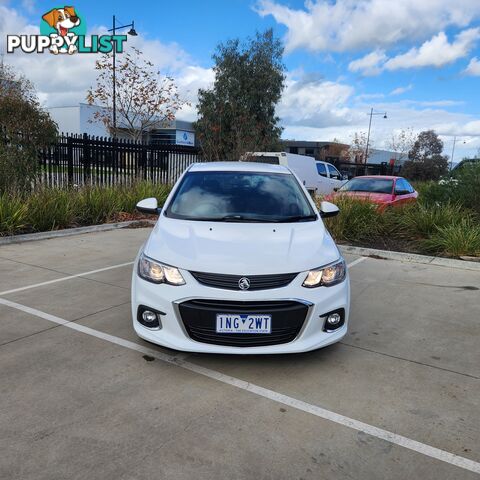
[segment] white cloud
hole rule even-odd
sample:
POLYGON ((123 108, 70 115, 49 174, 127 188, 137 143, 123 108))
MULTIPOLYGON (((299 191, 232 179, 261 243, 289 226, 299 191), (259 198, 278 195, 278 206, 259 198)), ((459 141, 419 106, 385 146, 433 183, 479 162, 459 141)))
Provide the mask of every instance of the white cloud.
MULTIPOLYGON (((41 102, 45 107, 76 105, 80 102, 85 102, 86 92, 89 87, 94 85, 96 79, 95 62, 98 57, 94 54, 54 55, 47 52, 40 54, 25 54, 17 50, 14 54, 5 54, 4 61, 22 73, 34 83, 41 102)), ((213 69, 198 66, 180 46, 174 42, 166 44, 141 34, 136 37, 128 37, 127 46, 135 46, 143 52, 146 58, 151 60, 161 73, 172 75, 175 79, 182 97, 189 101, 192 105, 184 107, 178 114, 179 118, 192 120, 195 116, 196 93, 199 87, 208 86, 213 80, 213 69)), ((4 40, 7 34, 39 34, 39 27, 28 23, 25 17, 21 16, 17 10, 0 5, 0 38, 4 40)), ((97 26, 89 29, 90 34, 100 34, 107 31, 107 27, 97 26)))
POLYGON ((445 33, 441 32, 422 44, 419 48, 415 47, 403 54, 398 55, 390 59, 384 64, 384 68, 388 70, 393 70, 417 67, 428 67, 426 66, 440 67, 452 63, 468 54, 479 38, 480 32, 480 28, 472 28, 463 31, 456 35, 454 41, 450 43, 445 33))
POLYGON ((276 112, 286 124, 322 127, 329 125, 343 125, 352 122, 351 112, 347 105, 350 98, 354 92, 354 88, 348 85, 302 75, 298 76, 288 75, 286 87, 276 112))
POLYGON ((463 73, 474 76, 480 76, 480 61, 477 57, 473 57, 470 61, 463 73))
POLYGON ((456 35, 453 41, 449 42, 448 38, 444 32, 440 32, 425 42, 419 47, 414 47, 405 53, 396 56, 389 59, 383 50, 376 50, 350 63, 348 69, 353 72, 358 72, 365 76, 377 75, 384 70, 394 71, 400 69, 427 67, 442 67, 468 55, 471 50, 480 37, 480 28, 471 28, 463 31, 456 35))
POLYGON ((395 96, 400 95, 404 93, 413 89, 413 84, 410 84, 404 87, 398 87, 391 91, 390 94, 391 96, 395 96))
POLYGON ((371 132, 372 140, 376 148, 388 149, 392 132, 399 131, 410 128, 416 133, 428 129, 433 129, 441 136, 445 143, 445 148, 448 154, 454 135, 471 138, 467 144, 459 144, 456 156, 461 157, 475 154, 480 144, 480 121, 471 115, 449 111, 444 108, 456 103, 449 100, 441 100, 434 102, 422 102, 407 100, 396 102, 379 101, 372 103, 365 103, 362 95, 354 96, 353 94, 336 108, 343 112, 342 116, 337 118, 337 123, 305 121, 291 122, 289 118, 282 118, 284 129, 283 138, 305 140, 320 141, 337 139, 348 144, 355 132, 366 132, 368 128, 368 114, 372 106, 375 110, 388 112, 388 118, 384 120, 382 116, 374 117, 371 132))
POLYGON ((276 21, 287 27, 286 48, 288 52, 300 48, 304 48, 313 51, 335 51, 340 52, 358 49, 385 49, 403 41, 410 42, 422 41, 449 27, 465 28, 474 20, 480 18, 480 2, 476 0, 406 0, 398 1, 374 0, 338 0, 334 2, 327 0, 310 0, 305 2, 305 8, 296 9, 287 7, 281 2, 273 0, 260 0, 255 10, 262 16, 272 15, 276 21))
POLYGON ((375 50, 365 56, 353 61, 348 65, 348 69, 353 72, 360 72, 366 76, 378 75, 382 70, 382 65, 388 58, 383 50, 375 50))

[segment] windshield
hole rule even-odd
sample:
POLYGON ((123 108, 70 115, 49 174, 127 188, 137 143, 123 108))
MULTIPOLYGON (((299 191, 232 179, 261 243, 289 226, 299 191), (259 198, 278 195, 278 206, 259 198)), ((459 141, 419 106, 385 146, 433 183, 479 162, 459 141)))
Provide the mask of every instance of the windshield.
POLYGON ((340 188, 338 192, 353 191, 363 192, 378 193, 384 193, 391 194, 393 189, 393 180, 389 179, 375 178, 354 178, 349 181, 340 188))
POLYGON ((165 213, 166 217, 202 221, 200 220, 245 222, 280 222, 311 221, 316 220, 317 216, 293 174, 285 174, 225 171, 219 172, 209 172, 189 172, 184 177, 165 213))

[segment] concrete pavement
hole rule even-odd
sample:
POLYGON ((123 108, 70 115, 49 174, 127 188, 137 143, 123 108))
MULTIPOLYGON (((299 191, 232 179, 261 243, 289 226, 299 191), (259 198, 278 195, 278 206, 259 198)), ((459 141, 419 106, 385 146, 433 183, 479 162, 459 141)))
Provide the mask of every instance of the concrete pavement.
MULTIPOLYGON (((0 477, 15 479, 141 479, 154 478, 379 479, 392 478, 459 479, 480 478, 464 463, 457 466, 422 453, 420 448, 408 448, 304 411, 161 360, 163 354, 176 356, 176 352, 151 345, 137 338, 130 324, 129 293, 131 266, 127 265, 1 295, 6 300, 50 315, 159 353, 158 358, 89 334, 68 328, 17 308, 0 305, 0 447, 4 453, 0 459, 0 477)), ((480 309, 478 272, 368 258, 351 268, 352 306, 350 333, 342 342, 322 350, 301 355, 248 357, 185 354, 178 358, 221 376, 249 382, 267 390, 378 428, 478 464, 480 460, 480 350, 478 346, 480 309)), ((96 233, 0 247, 0 292, 130 262, 149 232, 148 228, 96 233)), ((348 264, 359 257, 346 255, 348 264)))

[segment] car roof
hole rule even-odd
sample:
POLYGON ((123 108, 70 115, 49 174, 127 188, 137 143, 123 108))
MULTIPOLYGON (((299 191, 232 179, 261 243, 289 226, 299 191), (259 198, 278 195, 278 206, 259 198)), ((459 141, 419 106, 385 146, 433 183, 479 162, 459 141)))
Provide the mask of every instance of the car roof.
POLYGON ((195 163, 190 166, 189 172, 205 172, 212 171, 216 172, 220 171, 241 172, 271 173, 291 174, 290 170, 284 166, 253 162, 236 162, 215 162, 195 163))

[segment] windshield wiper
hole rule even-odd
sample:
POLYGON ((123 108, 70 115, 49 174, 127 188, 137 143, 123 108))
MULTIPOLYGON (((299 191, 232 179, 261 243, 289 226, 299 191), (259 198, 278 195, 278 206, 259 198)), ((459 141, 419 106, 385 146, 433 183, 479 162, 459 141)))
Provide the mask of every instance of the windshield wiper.
POLYGON ((190 218, 190 220, 201 221, 227 222, 237 222, 241 223, 252 222, 269 222, 273 221, 269 218, 257 217, 251 217, 240 215, 224 215, 226 216, 212 217, 206 217, 190 218))
POLYGON ((257 217, 252 217, 240 215, 227 215, 218 219, 219 221, 232 222, 271 222, 271 218, 257 217))
POLYGON ((313 214, 309 215, 301 215, 285 217, 282 218, 277 220, 276 221, 280 223, 289 222, 299 222, 304 221, 315 220, 317 219, 317 215, 313 214))

